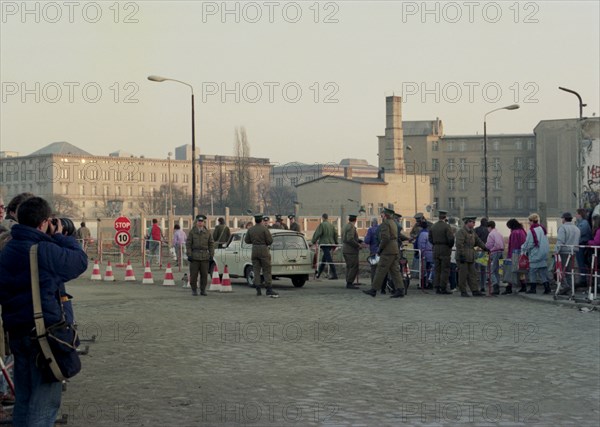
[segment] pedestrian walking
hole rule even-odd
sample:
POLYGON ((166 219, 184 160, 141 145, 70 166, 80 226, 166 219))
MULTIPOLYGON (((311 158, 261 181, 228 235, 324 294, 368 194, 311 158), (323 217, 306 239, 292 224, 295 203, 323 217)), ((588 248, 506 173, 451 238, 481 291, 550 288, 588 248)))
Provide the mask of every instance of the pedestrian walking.
MULTIPOLYGON (((371 259, 377 255, 379 244, 378 233, 378 229, 379 225, 376 217, 373 217, 371 220, 370 226, 365 237, 364 242, 365 244, 369 245, 369 250, 370 254, 369 258, 371 259)), ((374 263, 370 263, 370 270, 371 284, 374 278, 377 265, 374 263)))
POLYGON ((186 233, 182 230, 179 224, 174 224, 173 244, 173 248, 175 252, 176 256, 177 264, 178 267, 182 267, 182 258, 183 252, 185 248, 187 237, 186 233))
POLYGON ((337 231, 334 225, 329 222, 327 213, 322 213, 322 221, 314 232, 312 239, 312 244, 319 243, 319 250, 323 253, 320 264, 317 271, 316 278, 319 278, 323 271, 326 265, 330 265, 330 273, 329 280, 337 280, 336 268, 333 262, 332 254, 335 250, 338 243, 337 231))
MULTIPOLYGON (((526 292, 527 289, 525 280, 521 280, 520 276, 524 273, 519 270, 518 261, 522 246, 526 239, 526 233, 522 224, 517 219, 513 218, 506 222, 506 225, 511 231, 509 236, 507 257, 511 260, 510 267, 510 274, 506 276, 506 271, 504 277, 508 277, 508 283, 505 290, 502 294, 504 295, 513 293, 513 287, 520 283, 520 288, 518 292, 526 292)), ((507 268, 505 264, 505 269, 507 268)))
MULTIPOLYGON (((483 217, 480 221, 480 225, 474 229, 476 234, 482 242, 487 242, 488 235, 489 233, 487 225, 488 223, 488 218, 483 217)), ((479 284, 481 292, 485 293, 485 289, 487 280, 487 266, 480 263, 476 263, 475 266, 478 272, 479 276, 479 284)))

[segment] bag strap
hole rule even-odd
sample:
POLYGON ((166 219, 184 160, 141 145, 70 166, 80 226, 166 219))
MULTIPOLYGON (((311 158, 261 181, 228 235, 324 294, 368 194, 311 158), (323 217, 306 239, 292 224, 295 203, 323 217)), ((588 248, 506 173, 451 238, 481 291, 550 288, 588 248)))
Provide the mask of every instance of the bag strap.
POLYGON ((38 245, 36 244, 31 246, 29 254, 30 258, 31 282, 34 317, 36 333, 36 337, 40 345, 44 357, 48 360, 51 371, 57 380, 62 381, 66 379, 63 375, 55 360, 53 353, 47 340, 47 333, 44 321, 41 303, 39 280, 38 254, 38 245))

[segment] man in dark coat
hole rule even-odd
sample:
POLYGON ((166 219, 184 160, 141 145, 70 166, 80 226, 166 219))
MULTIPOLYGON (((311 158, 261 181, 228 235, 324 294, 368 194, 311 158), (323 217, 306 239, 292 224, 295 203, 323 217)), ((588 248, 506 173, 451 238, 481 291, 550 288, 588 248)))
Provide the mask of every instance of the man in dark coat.
POLYGON ((359 289, 353 283, 358 275, 359 269, 359 252, 363 242, 359 239, 355 224, 358 216, 350 214, 348 223, 345 226, 342 233, 343 249, 343 256, 346 263, 346 289, 359 289))
POLYGON ((279 296, 277 292, 273 291, 272 287, 271 264, 271 256, 269 251, 269 247, 273 242, 272 236, 268 228, 262 225, 263 215, 256 215, 255 220, 256 224, 247 231, 244 239, 245 243, 252 245, 252 251, 251 256, 253 268, 256 293, 257 296, 261 296, 261 270, 264 277, 264 283, 266 290, 266 295, 273 298, 277 298, 279 296))
POLYGON ((205 227, 206 216, 199 214, 196 218, 196 225, 190 230, 189 235, 186 241, 186 250, 187 258, 190 264, 190 285, 192 289, 192 296, 198 296, 197 287, 198 275, 200 275, 200 295, 207 296, 206 290, 208 279, 210 261, 214 258, 214 241, 212 233, 205 227))
POLYGON ((452 248, 454 244, 454 234, 451 226, 446 221, 447 211, 441 209, 438 213, 439 219, 431 228, 428 238, 433 247, 434 268, 435 268, 433 285, 437 294, 452 294, 447 288, 450 272, 452 248))

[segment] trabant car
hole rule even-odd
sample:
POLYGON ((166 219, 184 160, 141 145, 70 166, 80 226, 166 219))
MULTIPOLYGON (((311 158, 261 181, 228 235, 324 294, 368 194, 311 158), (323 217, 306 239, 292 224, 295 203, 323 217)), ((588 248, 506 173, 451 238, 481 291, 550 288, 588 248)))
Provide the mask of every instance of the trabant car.
MULTIPOLYGON (((303 234, 295 231, 276 229, 270 229, 273 239, 273 244, 269 247, 271 255, 272 273, 273 279, 282 278, 290 278, 294 287, 302 287, 308 279, 310 274, 314 273, 312 263, 314 253, 310 248, 303 234)), ((222 275, 225 264, 228 268, 229 276, 233 278, 244 277, 248 285, 253 286, 255 279, 253 271, 251 255, 253 245, 245 243, 244 239, 247 230, 241 230, 232 233, 228 242, 220 248, 215 249, 214 260, 222 275)))

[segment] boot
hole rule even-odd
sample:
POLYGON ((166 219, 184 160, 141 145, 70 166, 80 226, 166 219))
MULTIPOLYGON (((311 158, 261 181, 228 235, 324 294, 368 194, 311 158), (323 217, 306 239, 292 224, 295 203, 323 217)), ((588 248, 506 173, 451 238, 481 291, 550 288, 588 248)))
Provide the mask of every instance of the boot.
POLYGON ((346 285, 346 289, 360 289, 352 283, 347 283, 346 285))
POLYGON ((266 296, 273 298, 278 298, 279 296, 280 295, 271 288, 273 287, 268 287, 266 290, 266 296))
POLYGON ((525 292, 528 294, 536 294, 536 289, 537 283, 530 283, 530 289, 525 292))
POLYGON ((502 295, 512 294, 512 285, 510 284, 508 284, 505 289, 502 293, 502 295))
POLYGON ((493 285, 493 288, 492 295, 500 295, 500 292, 499 285, 495 284, 497 285, 493 285))
POLYGON ((465 291, 461 291, 461 295, 459 296, 464 297, 470 297, 470 295, 465 291))
POLYGON ((371 288, 371 289, 361 291, 364 293, 373 297, 375 297, 377 292, 375 289, 371 288))
POLYGON ((549 283, 547 282, 546 282, 542 285, 544 285, 544 294, 550 294, 551 292, 551 288, 549 283))
POLYGON ((198 296, 198 294, 197 290, 193 289, 192 291, 192 295, 194 296, 198 296))
POLYGON ((527 291, 527 287, 526 283, 522 282, 521 283, 521 287, 518 292, 520 293, 525 292, 527 291))
POLYGON ((256 286, 256 296, 260 296, 262 295, 261 288, 260 286, 256 286))
POLYGON ((404 289, 400 288, 398 289, 396 289, 394 293, 389 297, 391 298, 400 298, 404 297, 404 289))

